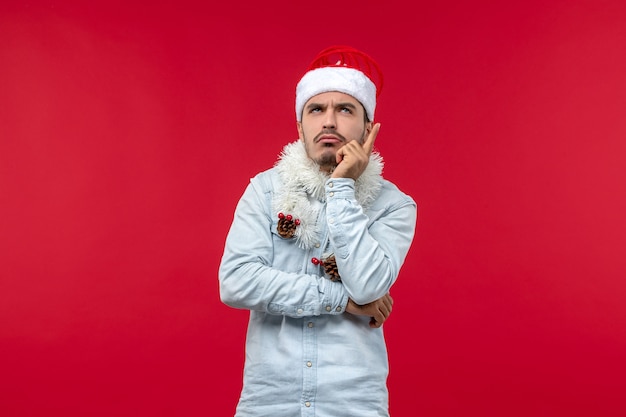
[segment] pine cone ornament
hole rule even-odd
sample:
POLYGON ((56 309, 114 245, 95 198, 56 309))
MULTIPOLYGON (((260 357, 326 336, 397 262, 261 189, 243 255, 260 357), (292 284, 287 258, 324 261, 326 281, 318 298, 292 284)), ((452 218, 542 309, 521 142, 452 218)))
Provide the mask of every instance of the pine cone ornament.
POLYGON ((295 234, 296 228, 301 222, 297 219, 294 220, 292 215, 284 215, 281 211, 278 215, 279 220, 277 226, 277 232, 281 237, 286 238, 292 238, 295 234))
POLYGON ((322 264, 326 273, 329 277, 331 281, 341 281, 336 262, 336 259, 334 253, 323 260, 322 264))

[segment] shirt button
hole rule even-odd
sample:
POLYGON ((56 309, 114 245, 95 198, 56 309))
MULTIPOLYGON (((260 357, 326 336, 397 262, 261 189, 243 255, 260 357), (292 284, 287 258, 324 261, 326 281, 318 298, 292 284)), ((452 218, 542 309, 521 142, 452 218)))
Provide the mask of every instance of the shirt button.
POLYGON ((338 306, 339 307, 336 307, 335 311, 339 312, 342 311, 342 307, 338 306))
POLYGON ((334 218, 333 220, 332 218, 328 220, 329 224, 333 224, 334 222, 334 218))
POLYGON ((331 309, 332 309, 330 305, 328 306, 326 306, 326 311, 331 311, 331 309))
POLYGON ((309 322, 308 325, 309 328, 315 327, 314 326, 313 322, 309 322))
POLYGON ((297 311, 298 314, 302 314, 303 313, 303 309, 299 308, 297 311))
POLYGON ((312 367, 312 363, 313 362, 309 361, 306 363, 307 367, 312 367))
POLYGON ((319 248, 321 246, 320 243, 316 243, 315 246, 315 248, 319 248))
POLYGON ((306 403, 305 401, 305 406, 308 407, 312 406, 311 405, 311 404, 308 400, 306 403))
POLYGON ((334 195, 334 192, 330 192, 329 195, 331 197, 335 196, 334 195))
POLYGON ((328 185, 331 189, 334 185, 333 182, 329 182, 328 185))

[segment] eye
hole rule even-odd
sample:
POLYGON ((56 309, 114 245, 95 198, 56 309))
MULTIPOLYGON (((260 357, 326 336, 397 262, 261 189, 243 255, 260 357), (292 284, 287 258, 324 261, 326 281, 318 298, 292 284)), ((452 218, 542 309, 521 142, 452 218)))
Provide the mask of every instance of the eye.
POLYGON ((313 106, 315 107, 310 107, 309 110, 310 113, 317 113, 321 111, 322 110, 321 107, 317 106, 313 106))
POLYGON ((347 106, 343 106, 345 107, 341 107, 340 111, 344 113, 352 114, 351 113, 353 112, 351 108, 347 106))

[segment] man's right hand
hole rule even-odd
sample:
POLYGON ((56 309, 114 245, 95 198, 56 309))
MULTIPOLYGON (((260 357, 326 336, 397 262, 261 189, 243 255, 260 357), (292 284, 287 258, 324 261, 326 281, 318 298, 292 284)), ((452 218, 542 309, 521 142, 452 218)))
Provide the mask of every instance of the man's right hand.
POLYGON ((369 316, 371 318, 369 326, 373 328, 379 328, 387 320, 392 310, 393 300, 389 293, 379 299, 364 305, 359 305, 349 298, 346 310, 346 312, 357 315, 369 316))
POLYGON ((371 129, 363 145, 357 139, 344 144, 337 152, 336 157, 337 166, 331 175, 334 178, 351 178, 356 181, 365 170, 369 162, 373 147, 380 128, 380 123, 375 123, 371 129))

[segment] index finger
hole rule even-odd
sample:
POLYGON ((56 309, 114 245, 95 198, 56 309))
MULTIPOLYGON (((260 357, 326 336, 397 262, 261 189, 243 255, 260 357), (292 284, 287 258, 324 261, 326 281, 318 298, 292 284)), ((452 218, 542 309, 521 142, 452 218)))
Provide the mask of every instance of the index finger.
POLYGON ((363 145, 363 148, 369 156, 371 153, 373 148, 374 142, 380 129, 380 123, 375 123, 366 140, 363 145))

